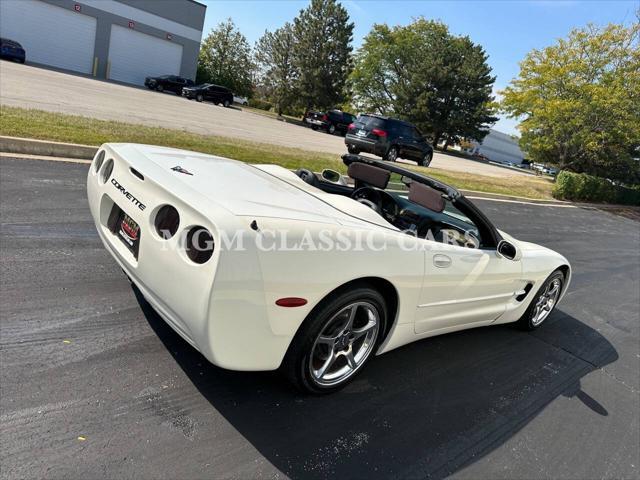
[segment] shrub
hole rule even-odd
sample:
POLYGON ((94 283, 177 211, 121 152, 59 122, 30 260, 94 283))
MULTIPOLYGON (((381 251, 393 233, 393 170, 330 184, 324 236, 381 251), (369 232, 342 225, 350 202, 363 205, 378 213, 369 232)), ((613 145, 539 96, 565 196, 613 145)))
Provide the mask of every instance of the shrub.
POLYGON ((248 104, 250 107, 270 111, 273 106, 270 102, 260 99, 256 98, 253 98, 248 100, 248 104))
POLYGON ((577 201, 613 203, 632 205, 640 205, 640 185, 629 187, 619 186, 606 179, 585 174, 581 174, 565 171, 561 171, 557 176, 555 185, 552 192, 554 198, 577 201))

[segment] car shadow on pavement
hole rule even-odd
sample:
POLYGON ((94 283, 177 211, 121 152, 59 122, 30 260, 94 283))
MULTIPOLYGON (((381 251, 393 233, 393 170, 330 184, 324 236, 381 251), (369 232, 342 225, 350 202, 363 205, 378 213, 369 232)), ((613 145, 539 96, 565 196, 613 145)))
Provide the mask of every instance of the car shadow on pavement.
POLYGON ((160 318, 134 287, 136 295, 149 324, 182 369, 208 402, 275 467, 291 478, 324 478, 328 476, 368 478, 399 477, 442 478, 470 465, 508 440, 556 398, 562 396, 577 398, 598 415, 608 415, 606 408, 581 390, 581 377, 618 359, 617 351, 602 335, 578 320, 557 310, 541 329, 531 333, 523 332, 509 325, 480 328, 423 340, 374 358, 357 379, 339 393, 318 397, 299 394, 276 372, 253 373, 228 371, 211 365, 160 318))

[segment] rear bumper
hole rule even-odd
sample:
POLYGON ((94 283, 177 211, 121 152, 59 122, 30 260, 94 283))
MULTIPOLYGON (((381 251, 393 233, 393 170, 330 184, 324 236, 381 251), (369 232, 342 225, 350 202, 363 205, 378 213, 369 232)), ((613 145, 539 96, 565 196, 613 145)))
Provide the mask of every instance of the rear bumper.
POLYGON ((379 143, 372 140, 359 137, 352 134, 346 134, 345 139, 345 145, 354 147, 358 149, 362 152, 369 153, 380 156, 384 155, 383 154, 383 148, 379 143))

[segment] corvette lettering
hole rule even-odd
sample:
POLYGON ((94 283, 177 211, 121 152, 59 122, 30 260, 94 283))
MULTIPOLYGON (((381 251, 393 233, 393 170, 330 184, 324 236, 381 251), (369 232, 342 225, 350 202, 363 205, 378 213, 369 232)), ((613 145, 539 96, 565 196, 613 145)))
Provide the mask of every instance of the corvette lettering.
POLYGON ((139 200, 126 190, 126 188, 119 183, 115 178, 111 178, 111 182, 115 187, 117 189, 127 198, 142 211, 146 209, 146 205, 142 204, 139 200))

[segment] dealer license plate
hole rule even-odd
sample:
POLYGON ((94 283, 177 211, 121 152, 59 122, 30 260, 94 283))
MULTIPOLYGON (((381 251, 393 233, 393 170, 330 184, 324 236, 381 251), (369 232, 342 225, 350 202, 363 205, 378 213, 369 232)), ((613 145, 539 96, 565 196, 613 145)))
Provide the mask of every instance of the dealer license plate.
POLYGON ((109 220, 109 226, 111 230, 123 243, 131 252, 137 260, 141 231, 139 225, 135 221, 116 205, 114 205, 109 220))

